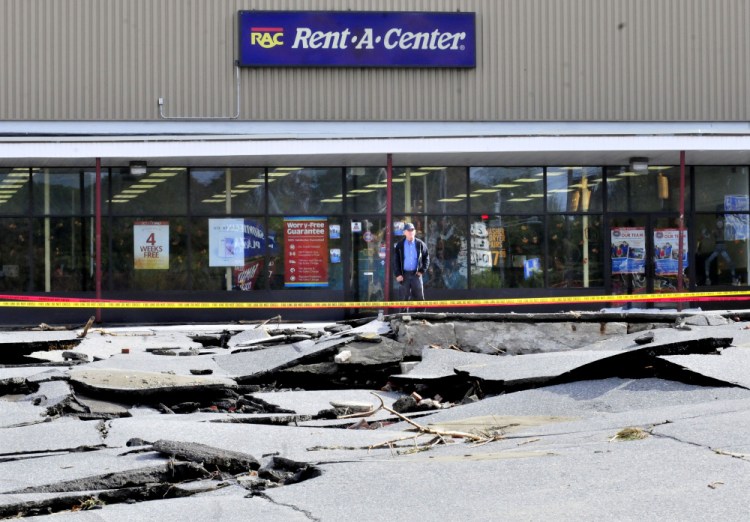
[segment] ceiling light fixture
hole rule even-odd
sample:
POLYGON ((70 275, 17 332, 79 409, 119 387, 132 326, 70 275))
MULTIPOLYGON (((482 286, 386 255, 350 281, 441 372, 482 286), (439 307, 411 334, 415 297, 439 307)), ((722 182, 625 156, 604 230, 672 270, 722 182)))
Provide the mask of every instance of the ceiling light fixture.
POLYGON ((631 157, 630 160, 630 167, 632 171, 637 172, 647 171, 649 166, 648 162, 648 158, 644 157, 631 157))
POLYGON ((144 161, 131 161, 129 164, 130 174, 134 176, 139 176, 147 174, 147 163, 144 161))

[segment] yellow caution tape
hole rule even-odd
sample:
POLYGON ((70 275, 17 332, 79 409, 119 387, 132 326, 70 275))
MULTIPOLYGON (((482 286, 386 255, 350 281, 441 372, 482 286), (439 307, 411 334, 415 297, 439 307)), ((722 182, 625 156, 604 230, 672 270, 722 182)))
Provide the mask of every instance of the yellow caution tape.
POLYGON ((408 301, 392 301, 312 302, 308 301, 294 302, 187 302, 155 301, 61 300, 57 298, 44 299, 38 297, 33 300, 14 300, 0 301, 0 307, 35 308, 138 309, 341 309, 345 308, 376 309, 416 307, 423 308, 480 307, 522 306, 531 305, 562 305, 596 303, 704 301, 729 301, 750 299, 750 291, 734 291, 730 292, 700 292, 641 294, 598 295, 551 297, 536 297, 446 300, 408 301))

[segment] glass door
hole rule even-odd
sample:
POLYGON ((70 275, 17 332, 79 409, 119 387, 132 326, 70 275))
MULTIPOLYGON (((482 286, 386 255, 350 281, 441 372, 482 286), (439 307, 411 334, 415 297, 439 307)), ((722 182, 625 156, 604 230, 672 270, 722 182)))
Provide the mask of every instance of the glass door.
MULTIPOLYGON (((609 219, 610 255, 609 269, 611 294, 621 294, 672 293, 678 291, 679 247, 680 237, 677 216, 668 215, 638 214, 625 216, 614 216, 609 219)), ((683 230, 682 237, 683 258, 682 262, 683 288, 687 288, 690 282, 687 276, 688 272, 689 246, 687 230, 683 230)))
POLYGON ((349 225, 350 237, 349 274, 347 288, 347 296, 350 301, 383 301, 385 297, 385 273, 386 251, 385 237, 386 225, 385 218, 362 218, 351 218, 349 225))

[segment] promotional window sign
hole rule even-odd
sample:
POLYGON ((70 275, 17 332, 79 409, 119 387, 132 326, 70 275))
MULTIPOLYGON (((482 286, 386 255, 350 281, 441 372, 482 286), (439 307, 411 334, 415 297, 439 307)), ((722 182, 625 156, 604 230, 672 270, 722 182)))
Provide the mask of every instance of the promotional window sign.
POLYGON ((627 274, 645 274, 645 228, 639 227, 621 227, 611 229, 611 249, 612 275, 627 274))
POLYGON ((318 67, 441 67, 472 68, 476 66, 475 13, 439 12, 375 12, 353 11, 238 11, 239 66, 262 67, 272 66, 285 67, 313 66, 318 67))
POLYGON ((139 221, 134 223, 133 235, 134 239, 134 267, 136 270, 147 269, 169 269, 169 222, 151 222, 139 221))
POLYGON ((532 278, 537 273, 541 272, 541 267, 539 258, 533 258, 527 259, 524 263, 524 279, 527 280, 532 278))
POLYGON ((505 243, 506 243, 505 230, 503 227, 490 227, 488 230, 488 237, 491 250, 493 254, 493 264, 497 266, 501 265, 506 256, 505 243))
POLYGON ((242 267, 233 269, 233 275, 237 290, 247 291, 255 289, 257 280, 263 268, 263 260, 256 260, 242 267))
POLYGON ((214 267, 235 267, 244 266, 245 257, 244 246, 244 220, 240 219, 209 219, 209 266, 214 267))
POLYGON ((328 245, 328 224, 326 218, 318 217, 289 217, 284 219, 284 229, 285 241, 284 245, 285 287, 328 287, 329 252, 328 245))
MULTIPOLYGON (((655 273, 658 276, 678 275, 679 243, 679 229, 654 229, 654 243, 655 273)), ((683 270, 688 266, 688 241, 687 230, 682 230, 683 244, 683 270)))
POLYGON ((340 229, 340 225, 338 224, 332 224, 330 225, 329 226, 329 235, 330 239, 340 239, 341 235, 340 229))
MULTIPOLYGON (((736 240, 746 240, 750 238, 750 215, 744 213, 740 214, 725 214, 725 219, 724 232, 725 240, 731 241, 736 240)), ((740 195, 725 195, 724 200, 724 209, 729 212, 746 211, 750 209, 748 196, 740 195)))
POLYGON ((470 230, 471 238, 471 247, 472 265, 479 268, 492 268, 492 255, 490 251, 490 243, 488 239, 488 233, 486 223, 479 221, 471 224, 470 230))
POLYGON ((253 220, 233 219, 209 219, 209 266, 216 267, 244 267, 245 259, 265 255, 266 237, 262 225, 253 220))

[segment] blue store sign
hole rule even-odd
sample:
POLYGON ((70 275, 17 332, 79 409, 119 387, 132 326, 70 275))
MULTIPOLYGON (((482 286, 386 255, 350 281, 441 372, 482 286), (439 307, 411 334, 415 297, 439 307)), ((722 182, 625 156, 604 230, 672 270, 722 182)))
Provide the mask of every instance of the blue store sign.
POLYGON ((250 67, 274 66, 279 67, 311 66, 316 67, 412 67, 473 68, 476 62, 475 13, 425 12, 267 11, 238 11, 239 65, 250 67))

